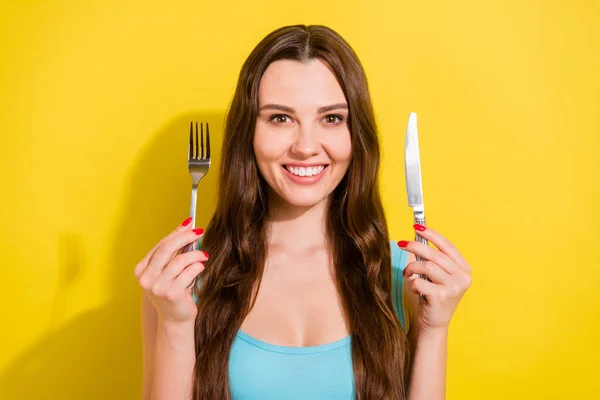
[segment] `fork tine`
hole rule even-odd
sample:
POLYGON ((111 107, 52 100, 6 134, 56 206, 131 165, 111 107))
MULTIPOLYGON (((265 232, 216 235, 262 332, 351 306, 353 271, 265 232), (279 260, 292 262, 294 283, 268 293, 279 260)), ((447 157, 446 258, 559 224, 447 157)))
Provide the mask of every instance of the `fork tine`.
POLYGON ((209 126, 207 121, 206 125, 207 129, 206 136, 206 159, 210 160, 210 143, 209 126))
POLYGON ((200 147, 201 151, 198 158, 201 160, 204 159, 205 150, 204 145, 204 138, 203 125, 204 125, 201 121, 200 126, 200 147))
POLYGON ((196 138, 195 149, 195 159, 199 159, 199 148, 198 131, 198 123, 196 120, 195 140, 196 138))
POLYGON ((188 161, 193 159, 193 121, 191 121, 190 124, 190 129, 189 148, 188 161))

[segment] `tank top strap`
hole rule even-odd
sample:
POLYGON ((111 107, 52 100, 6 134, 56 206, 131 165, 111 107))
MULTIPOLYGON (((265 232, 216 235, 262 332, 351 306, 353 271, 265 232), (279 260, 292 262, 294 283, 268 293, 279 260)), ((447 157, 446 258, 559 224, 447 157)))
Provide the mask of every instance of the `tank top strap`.
POLYGON ((408 252, 400 248, 395 241, 390 240, 391 259, 392 271, 392 297, 394 306, 401 325, 402 329, 406 331, 406 323, 403 296, 403 286, 404 282, 403 271, 406 266, 408 258, 408 252))

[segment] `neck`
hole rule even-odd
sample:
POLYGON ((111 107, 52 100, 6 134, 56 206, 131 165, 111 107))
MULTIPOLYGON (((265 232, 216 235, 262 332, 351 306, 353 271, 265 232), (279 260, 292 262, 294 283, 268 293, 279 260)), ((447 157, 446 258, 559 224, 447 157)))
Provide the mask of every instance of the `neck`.
POLYGON ((324 199, 316 205, 307 207, 296 206, 289 203, 275 194, 271 194, 269 198, 269 223, 270 227, 269 240, 269 245, 284 246, 282 247, 292 246, 297 249, 306 248, 322 247, 327 244, 326 223, 330 197, 324 199))

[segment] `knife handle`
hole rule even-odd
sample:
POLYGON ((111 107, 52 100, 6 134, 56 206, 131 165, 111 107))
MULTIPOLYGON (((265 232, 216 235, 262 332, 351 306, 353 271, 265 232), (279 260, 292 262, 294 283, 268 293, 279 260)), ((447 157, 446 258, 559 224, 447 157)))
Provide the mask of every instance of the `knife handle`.
MULTIPOLYGON (((428 245, 428 241, 424 238, 419 235, 417 231, 415 231, 415 241, 428 245)), ((426 226, 426 221, 424 217, 422 218, 416 217, 414 218, 415 224, 419 224, 425 226, 426 226)), ((424 261, 423 257, 417 256, 416 257, 417 261, 424 261)), ((425 274, 418 274, 423 278, 425 278, 425 274)))
MULTIPOLYGON (((415 241, 428 245, 428 240, 420 236, 416 230, 415 232, 415 241)), ((425 226, 426 226, 426 222, 425 217, 419 218, 421 217, 416 217, 414 218, 415 224, 419 224, 425 226)), ((418 274, 419 278, 425 279, 431 282, 431 280, 424 274, 418 274)), ((417 255, 416 258, 417 261, 422 261, 426 260, 417 255)), ((423 301, 427 301, 424 295, 420 296, 423 301)))

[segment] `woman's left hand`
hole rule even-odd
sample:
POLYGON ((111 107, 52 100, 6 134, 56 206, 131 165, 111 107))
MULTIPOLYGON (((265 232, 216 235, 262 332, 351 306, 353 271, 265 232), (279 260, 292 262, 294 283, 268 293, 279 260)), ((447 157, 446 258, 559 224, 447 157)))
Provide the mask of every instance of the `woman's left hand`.
POLYGON ((400 247, 424 259, 424 261, 414 261, 409 263, 404 270, 404 276, 409 278, 408 287, 412 292, 425 296, 426 301, 419 301, 417 316, 420 331, 436 330, 440 328, 447 329, 451 319, 461 299, 471 284, 471 267, 451 242, 430 228, 419 225, 415 225, 418 234, 433 244, 437 249, 416 241, 402 241, 397 243, 400 247), (414 274, 425 274, 431 281, 423 279, 414 274))

